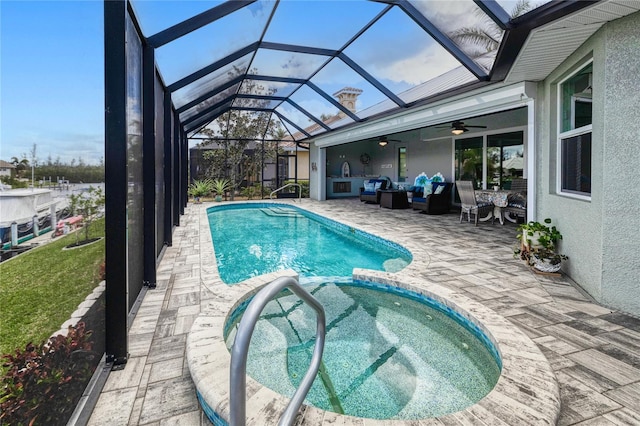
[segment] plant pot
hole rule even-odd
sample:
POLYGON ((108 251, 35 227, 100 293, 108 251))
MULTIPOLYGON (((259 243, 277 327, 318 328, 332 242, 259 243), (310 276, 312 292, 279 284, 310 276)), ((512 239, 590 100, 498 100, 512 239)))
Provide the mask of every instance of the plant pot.
POLYGON ((215 197, 215 201, 217 202, 221 202, 222 200, 222 196, 218 195, 215 197))
POLYGON ((529 236, 527 230, 523 230, 522 233, 522 238, 523 246, 527 248, 528 249, 539 249, 543 247, 539 242, 540 232, 538 231, 534 231, 532 236, 529 236), (528 241, 529 240, 531 241, 530 245, 528 241))
POLYGON ((553 264, 547 259, 537 259, 536 257, 534 264, 534 268, 539 271, 549 273, 553 273, 558 272, 561 268, 561 263, 553 264))

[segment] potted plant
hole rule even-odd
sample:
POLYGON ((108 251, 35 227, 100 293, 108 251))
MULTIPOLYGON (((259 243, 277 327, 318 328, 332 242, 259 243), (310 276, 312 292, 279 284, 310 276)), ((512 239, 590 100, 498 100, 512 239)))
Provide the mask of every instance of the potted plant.
POLYGON ((551 218, 545 218, 543 223, 532 221, 521 225, 517 228, 518 232, 517 237, 520 241, 520 246, 514 250, 514 256, 518 256, 528 264, 539 271, 546 272, 557 272, 561 267, 561 262, 569 258, 565 255, 561 254, 556 251, 556 244, 562 239, 562 235, 555 226, 551 226, 551 218))
POLYGON ((227 179, 215 179, 212 183, 212 188, 216 195, 214 200, 220 202, 225 194, 231 187, 231 182, 227 179))
POLYGON ((189 186, 188 190, 188 194, 193 197, 196 204, 200 204, 200 198, 207 195, 213 191, 213 181, 210 179, 205 179, 201 180, 196 180, 192 182, 189 186))

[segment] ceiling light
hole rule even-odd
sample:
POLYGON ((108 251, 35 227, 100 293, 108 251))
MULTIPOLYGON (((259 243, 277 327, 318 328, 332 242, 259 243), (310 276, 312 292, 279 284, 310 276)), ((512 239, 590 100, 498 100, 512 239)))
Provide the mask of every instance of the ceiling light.
POLYGON ((452 134, 457 135, 459 135, 465 132, 466 131, 462 128, 456 128, 452 129, 452 134))
POLYGON ((378 142, 381 147, 383 147, 387 145, 388 143, 388 141, 386 140, 381 140, 378 142))

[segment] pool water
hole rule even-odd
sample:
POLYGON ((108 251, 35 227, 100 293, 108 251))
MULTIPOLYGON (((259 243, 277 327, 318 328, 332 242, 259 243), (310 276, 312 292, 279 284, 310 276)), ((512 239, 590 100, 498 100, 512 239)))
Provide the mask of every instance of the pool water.
POLYGON ((208 218, 220 277, 227 284, 237 283, 252 277, 284 269, 293 269, 301 276, 351 276, 354 267, 395 272, 405 267, 411 260, 411 254, 399 245, 302 210, 283 205, 265 203, 215 207, 208 210, 208 218))
MULTIPOLYGON (((402 294, 416 295, 409 298, 378 284, 353 283, 349 280, 311 284, 305 286, 325 307, 327 319, 327 333, 322 365, 305 403, 330 411, 360 417, 380 419, 417 419, 439 416, 462 410, 480 400, 494 387, 500 374, 499 355, 486 336, 480 335, 470 326, 443 312, 445 308, 433 300, 404 290, 402 294)), ((315 341, 316 326, 315 313, 294 294, 284 291, 266 306, 254 332, 249 351, 247 369, 248 374, 262 384, 283 395, 292 396, 309 365, 315 341)), ((225 337, 228 348, 232 345, 237 325, 248 301, 232 314, 226 328, 225 337)))

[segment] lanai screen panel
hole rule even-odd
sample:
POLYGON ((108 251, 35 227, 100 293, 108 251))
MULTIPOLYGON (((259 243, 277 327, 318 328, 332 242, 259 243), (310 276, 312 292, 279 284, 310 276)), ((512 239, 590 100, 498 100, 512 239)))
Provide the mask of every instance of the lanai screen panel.
POLYGON ((144 197, 143 184, 143 117, 142 110, 143 106, 142 85, 143 78, 142 51, 142 44, 135 27, 129 16, 127 14, 126 41, 126 65, 127 71, 126 94, 127 152, 127 175, 128 179, 127 202, 127 248, 128 298, 128 311, 132 309, 136 299, 143 287, 144 257, 144 220, 143 201, 144 197))
POLYGON ((172 97, 175 107, 180 110, 190 103, 197 100, 201 97, 210 97, 217 93, 236 78, 245 74, 249 66, 252 54, 247 54, 242 57, 224 66, 222 66, 187 85, 174 91, 172 97))
POLYGON ((154 87, 155 93, 154 99, 155 105, 155 153, 155 198, 156 228, 156 255, 159 255, 164 245, 165 239, 165 222, 165 201, 164 152, 164 88, 157 74, 156 75, 154 87))
POLYGON ((215 93, 197 104, 186 110, 179 113, 182 122, 187 122, 193 119, 199 118, 200 115, 207 114, 207 112, 214 108, 221 103, 226 104, 237 91, 240 83, 239 83, 215 93))
MULTIPOLYGON (((215 21, 156 49, 156 60, 166 82, 170 84, 203 68, 260 39, 262 32, 274 6, 274 1, 260 0, 215 21)), ((175 7, 180 8, 179 4, 175 7)))

